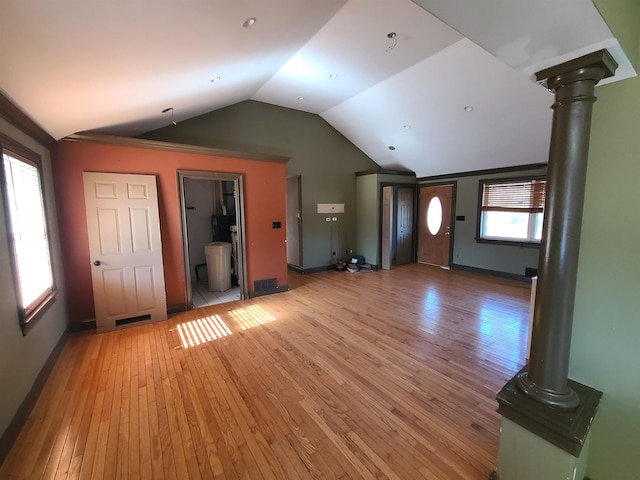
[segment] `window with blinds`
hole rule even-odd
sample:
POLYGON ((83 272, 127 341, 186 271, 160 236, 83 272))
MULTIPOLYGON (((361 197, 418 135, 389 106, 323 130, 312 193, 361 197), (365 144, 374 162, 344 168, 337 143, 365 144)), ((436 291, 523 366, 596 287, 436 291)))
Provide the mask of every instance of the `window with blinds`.
POLYGON ((478 229, 478 240, 499 241, 526 243, 539 243, 542 236, 546 180, 539 178, 524 179, 501 181, 480 181, 480 199, 478 229))
POLYGON ((54 289, 47 224, 45 213, 39 164, 12 152, 3 151, 3 197, 5 205, 9 242, 13 252, 13 267, 19 306, 20 322, 24 333, 30 323, 53 297, 54 289))

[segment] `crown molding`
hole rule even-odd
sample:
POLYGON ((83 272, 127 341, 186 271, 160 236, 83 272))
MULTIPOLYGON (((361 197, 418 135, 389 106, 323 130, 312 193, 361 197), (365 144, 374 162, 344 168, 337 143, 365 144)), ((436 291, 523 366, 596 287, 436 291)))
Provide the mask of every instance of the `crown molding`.
POLYGON ((285 163, 289 161, 289 157, 265 154, 239 152, 235 151, 186 144, 174 143, 135 138, 93 134, 73 134, 62 139, 61 141, 77 142, 82 143, 89 143, 137 148, 142 148, 183 153, 199 154, 203 155, 263 161, 279 163, 285 163))
POLYGON ((6 120, 12 125, 43 145, 50 149, 56 144, 56 140, 52 137, 33 120, 27 115, 9 99, 0 92, 0 116, 6 120))

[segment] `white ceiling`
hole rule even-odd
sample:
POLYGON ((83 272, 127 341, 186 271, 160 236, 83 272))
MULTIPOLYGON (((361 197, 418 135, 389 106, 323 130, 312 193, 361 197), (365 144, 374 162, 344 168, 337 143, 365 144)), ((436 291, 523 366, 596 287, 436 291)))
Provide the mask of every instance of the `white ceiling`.
POLYGON ((161 111, 172 106, 176 122, 249 99, 319 114, 382 167, 414 170, 419 177, 508 166, 547 162, 552 96, 532 79, 536 71, 606 47, 621 65, 614 80, 636 75, 621 49, 590 0, 381 0, 135 0, 28 0, 2 0, 0 7, 0 91, 56 139, 84 130, 129 137, 170 124, 172 112, 161 111), (242 24, 250 16, 258 19, 252 27, 243 29, 242 24))

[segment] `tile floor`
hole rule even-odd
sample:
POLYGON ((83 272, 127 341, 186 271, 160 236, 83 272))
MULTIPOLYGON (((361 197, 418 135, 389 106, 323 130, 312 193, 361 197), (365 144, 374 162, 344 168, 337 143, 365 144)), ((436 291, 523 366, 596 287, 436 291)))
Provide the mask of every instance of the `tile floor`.
POLYGON ((240 290, 239 286, 233 286, 230 289, 223 292, 212 292, 208 290, 208 281, 196 281, 192 283, 192 303, 195 308, 211 305, 236 301, 240 299, 240 290))

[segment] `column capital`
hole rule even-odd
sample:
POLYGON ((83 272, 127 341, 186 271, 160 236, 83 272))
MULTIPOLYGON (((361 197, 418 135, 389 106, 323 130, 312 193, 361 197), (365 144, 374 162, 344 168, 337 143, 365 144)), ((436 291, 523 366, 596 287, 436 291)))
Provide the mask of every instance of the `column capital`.
POLYGON ((618 66, 617 62, 613 58, 607 50, 600 50, 566 62, 540 71, 536 73, 536 80, 547 88, 553 91, 559 86, 571 81, 576 81, 582 79, 580 73, 576 74, 578 71, 582 72, 586 79, 594 74, 592 69, 602 70, 603 74, 600 78, 594 80, 596 83, 603 78, 607 78, 613 76, 618 66))

